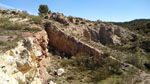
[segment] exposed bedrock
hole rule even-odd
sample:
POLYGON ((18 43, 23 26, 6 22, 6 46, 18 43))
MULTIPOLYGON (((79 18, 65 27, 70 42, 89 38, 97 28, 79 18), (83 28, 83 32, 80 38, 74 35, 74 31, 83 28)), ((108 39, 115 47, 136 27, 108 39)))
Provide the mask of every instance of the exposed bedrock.
POLYGON ((50 44, 56 48, 58 50, 67 54, 74 55, 78 53, 79 52, 84 52, 92 56, 102 56, 103 54, 102 52, 87 44, 81 41, 74 37, 68 36, 62 31, 58 28, 56 28, 56 26, 51 23, 46 23, 45 28, 47 32, 50 44))

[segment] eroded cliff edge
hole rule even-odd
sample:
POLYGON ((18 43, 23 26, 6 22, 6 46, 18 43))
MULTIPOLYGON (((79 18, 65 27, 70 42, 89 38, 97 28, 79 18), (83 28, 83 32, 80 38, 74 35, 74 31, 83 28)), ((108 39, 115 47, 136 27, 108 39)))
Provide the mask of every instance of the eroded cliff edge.
POLYGON ((46 23, 45 25, 45 29, 47 32, 50 44, 51 45, 53 46, 61 52, 67 53, 67 54, 71 56, 72 55, 74 55, 80 52, 84 52, 90 55, 91 56, 99 56, 99 57, 103 56, 103 52, 99 51, 98 51, 93 47, 81 41, 75 37, 68 36, 62 31, 53 24, 51 23, 46 23))

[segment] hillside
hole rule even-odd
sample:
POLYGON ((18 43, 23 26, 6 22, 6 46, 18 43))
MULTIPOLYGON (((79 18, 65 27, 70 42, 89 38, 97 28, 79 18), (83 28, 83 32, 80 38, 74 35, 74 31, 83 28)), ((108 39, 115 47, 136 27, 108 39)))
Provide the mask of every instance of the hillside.
POLYGON ((0 51, 0 84, 49 84, 149 84, 150 72, 149 74, 150 65, 150 61, 149 57, 150 53, 150 47, 149 32, 146 30, 149 30, 149 20, 137 20, 129 22, 121 23, 110 23, 99 21, 92 21, 80 18, 70 16, 68 17, 60 13, 56 13, 50 12, 47 14, 42 14, 38 16, 31 15, 24 11, 12 10, 8 10, 0 9, 0 32, 0 51))
POLYGON ((149 35, 150 31, 150 19, 137 19, 132 21, 126 22, 119 22, 121 23, 117 22, 119 23, 113 23, 120 26, 121 26, 125 28, 127 28, 131 31, 137 32, 138 33, 142 35, 146 35, 144 36, 149 35))
MULTIPOLYGON (((136 20, 132 20, 134 21, 127 22, 113 23, 114 24, 115 24, 122 27, 127 29, 135 33, 136 33, 135 39, 130 41, 135 44, 132 44, 133 47, 130 49, 131 52, 137 52, 137 50, 139 50, 143 52, 143 54, 147 55, 148 58, 150 50, 149 44, 150 46, 150 39, 149 41, 150 36, 149 38, 150 30, 150 19, 138 19, 136 20)), ((130 42, 126 42, 127 44, 130 42)), ((127 49, 129 50, 129 48, 127 49)))

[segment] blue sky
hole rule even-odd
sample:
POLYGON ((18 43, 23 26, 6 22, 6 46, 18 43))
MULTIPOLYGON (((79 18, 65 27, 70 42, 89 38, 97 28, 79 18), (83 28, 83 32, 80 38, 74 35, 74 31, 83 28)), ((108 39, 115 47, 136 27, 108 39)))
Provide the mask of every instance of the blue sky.
POLYGON ((50 10, 54 12, 58 12, 63 13, 63 14, 68 16, 70 15, 78 17, 87 18, 85 19, 95 20, 99 19, 103 21, 117 21, 115 22, 122 21, 129 21, 135 19, 145 18, 146 19, 150 19, 150 0, 0 0, 0 8, 9 8, 7 9, 15 8, 21 10, 25 10, 29 12, 30 13, 34 14, 38 14, 38 8, 40 4, 44 4, 48 5, 50 10))

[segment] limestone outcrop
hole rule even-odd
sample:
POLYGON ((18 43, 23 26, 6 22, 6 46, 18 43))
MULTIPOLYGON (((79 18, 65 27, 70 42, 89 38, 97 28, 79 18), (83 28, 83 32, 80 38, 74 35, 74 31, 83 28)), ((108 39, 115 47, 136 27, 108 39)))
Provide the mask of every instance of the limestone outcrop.
POLYGON ((46 67, 50 66, 49 65, 49 60, 47 57, 48 53, 47 46, 47 36, 45 31, 40 31, 42 32, 39 32, 32 34, 28 32, 23 32, 24 40, 19 41, 17 46, 13 49, 6 51, 8 52, 2 53, 1 52, 0 59, 0 79, 0 83, 3 84, 41 84, 46 81, 51 77, 46 73, 46 67))
POLYGON ((121 38, 124 39, 128 39, 128 37, 132 37, 134 34, 131 32, 124 29, 123 28, 110 23, 98 22, 99 23, 93 22, 86 22, 86 20, 79 18, 73 18, 67 17, 62 14, 58 13, 52 13, 47 15, 44 17, 48 17, 46 19, 52 20, 56 20, 55 25, 57 25, 57 26, 56 30, 59 27, 63 32, 69 36, 75 36, 73 37, 89 40, 91 40, 95 42, 98 42, 104 45, 107 44, 111 44, 120 45, 121 43, 121 38), (71 19, 72 21, 69 20, 71 19), (69 25, 66 25, 67 24, 69 25))

